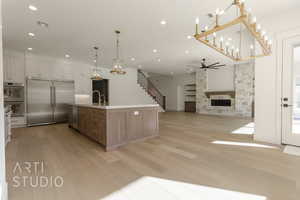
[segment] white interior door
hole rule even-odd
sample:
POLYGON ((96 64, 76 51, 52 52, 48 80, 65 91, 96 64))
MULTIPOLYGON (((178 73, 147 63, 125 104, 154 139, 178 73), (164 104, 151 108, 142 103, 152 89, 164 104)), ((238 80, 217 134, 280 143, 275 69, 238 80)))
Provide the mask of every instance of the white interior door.
POLYGON ((283 57, 282 80, 282 143, 291 145, 300 146, 300 36, 290 38, 284 41, 283 46, 283 57))

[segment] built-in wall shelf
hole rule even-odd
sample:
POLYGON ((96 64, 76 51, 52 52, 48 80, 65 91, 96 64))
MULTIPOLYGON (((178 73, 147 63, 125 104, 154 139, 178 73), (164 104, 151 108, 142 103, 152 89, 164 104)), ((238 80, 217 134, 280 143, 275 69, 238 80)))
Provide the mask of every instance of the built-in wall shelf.
POLYGON ((196 112, 196 84, 192 83, 188 84, 187 83, 184 87, 185 95, 185 112, 196 112))
POLYGON ((196 84, 187 84, 184 86, 196 86, 196 84))
POLYGON ((210 98, 211 96, 218 95, 228 95, 232 98, 235 98, 236 94, 236 92, 234 91, 206 91, 205 94, 207 98, 210 98))

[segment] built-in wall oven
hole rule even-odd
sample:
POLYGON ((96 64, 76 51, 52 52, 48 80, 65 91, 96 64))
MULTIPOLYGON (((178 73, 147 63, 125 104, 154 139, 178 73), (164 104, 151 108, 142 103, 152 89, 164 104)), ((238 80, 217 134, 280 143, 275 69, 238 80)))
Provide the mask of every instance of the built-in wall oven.
POLYGON ((20 83, 16 83, 6 82, 4 84, 4 100, 7 101, 24 102, 24 84, 20 83))
POLYGON ((20 83, 5 82, 4 85, 4 102, 5 106, 10 106, 11 108, 11 116, 14 117, 23 117, 25 113, 25 109, 24 96, 25 93, 24 88, 24 84, 20 83))

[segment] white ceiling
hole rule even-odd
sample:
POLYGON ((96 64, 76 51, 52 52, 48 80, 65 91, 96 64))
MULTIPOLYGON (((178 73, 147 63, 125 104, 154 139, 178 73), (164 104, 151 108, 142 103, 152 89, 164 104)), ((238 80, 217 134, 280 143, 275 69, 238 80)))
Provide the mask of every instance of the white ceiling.
MULTIPOLYGON (((119 29, 121 33, 121 54, 128 67, 137 67, 141 65, 144 70, 157 73, 184 73, 187 69, 186 65, 200 62, 202 57, 208 57, 212 59, 228 63, 225 58, 192 39, 188 40, 186 36, 194 34, 194 21, 196 16, 200 16, 200 24, 208 23, 206 14, 214 11, 217 7, 224 8, 231 3, 231 0, 118 0, 25 0, 3 0, 3 31, 5 48, 15 49, 23 51, 32 46, 34 53, 64 58, 65 53, 71 55, 71 59, 92 63, 93 59, 92 47, 96 45, 102 50, 101 62, 103 67, 110 67, 115 56, 115 39, 114 30, 119 29), (41 28, 35 24, 39 20, 49 23, 49 29, 41 28), (28 9, 29 4, 35 5, 39 11, 33 12, 28 9), (30 31, 36 34, 35 38, 31 38, 27 35, 30 31), (163 27, 160 23, 161 20, 166 20, 167 24, 163 27), (153 53, 152 49, 157 49, 159 53, 153 53), (131 61, 131 57, 135 57, 135 61, 131 61), (184 53, 188 50, 189 54, 184 53)), ((297 8, 300 4, 300 0, 245 0, 259 19, 297 8)))

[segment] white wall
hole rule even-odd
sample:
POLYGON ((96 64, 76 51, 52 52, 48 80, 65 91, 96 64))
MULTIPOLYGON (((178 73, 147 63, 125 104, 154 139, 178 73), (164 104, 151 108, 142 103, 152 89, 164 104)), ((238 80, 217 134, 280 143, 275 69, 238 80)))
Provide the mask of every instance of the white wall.
POLYGON ((281 115, 280 111, 281 85, 281 65, 280 58, 282 50, 281 45, 284 39, 296 35, 300 35, 300 25, 299 21, 300 15, 299 9, 294 9, 272 18, 264 19, 262 22, 272 39, 274 44, 272 50, 273 52, 271 56, 260 58, 256 60, 255 67, 255 139, 261 141, 279 144, 281 143, 281 115))
POLYGON ((187 84, 191 84, 195 83, 195 73, 191 74, 186 74, 173 76, 155 75, 151 75, 150 78, 153 83, 161 92, 165 97, 166 95, 166 110, 169 111, 184 111, 184 100, 185 102, 184 93, 184 86, 187 84))
POLYGON ((0 28, 1 26, 0 33, 0 92, 1 90, 0 95, 0 199, 3 200, 7 199, 7 186, 5 172, 5 145, 4 138, 5 140, 4 127, 4 114, 3 95, 3 70, 2 43, 2 1, 0 0, 0 28))
MULTIPOLYGON (((81 62, 71 59, 59 58, 37 55, 29 53, 25 54, 16 52, 12 50, 6 50, 4 55, 6 60, 10 60, 10 56, 16 58, 16 55, 23 56, 25 64, 25 74, 23 78, 28 77, 36 77, 46 79, 56 79, 73 80, 75 81, 75 85, 76 101, 80 103, 91 103, 92 86, 92 82, 90 78, 92 73, 93 66, 89 64, 81 62)), ((137 70, 132 68, 126 68, 127 74, 125 75, 113 75, 109 73, 110 69, 103 68, 101 74, 104 78, 109 79, 109 95, 110 105, 123 105, 146 104, 153 104, 154 102, 152 98, 146 94, 146 93, 137 83, 137 70)), ((8 61, 5 63, 13 63, 8 61)), ((9 67, 11 66, 5 66, 5 68, 9 67)), ((22 67, 22 64, 18 65, 22 67)), ((19 58, 18 60, 23 60, 19 58)))

